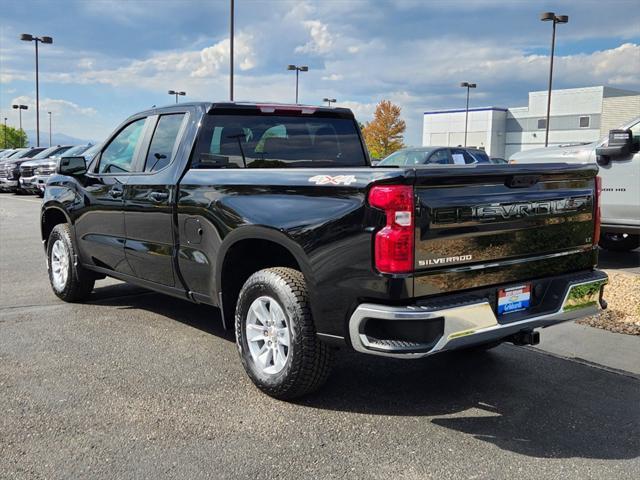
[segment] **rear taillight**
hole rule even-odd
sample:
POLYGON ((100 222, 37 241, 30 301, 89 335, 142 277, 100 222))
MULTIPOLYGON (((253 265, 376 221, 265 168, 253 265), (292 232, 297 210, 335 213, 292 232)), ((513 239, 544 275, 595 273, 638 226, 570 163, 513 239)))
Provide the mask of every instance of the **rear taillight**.
POLYGON ((602 185, 602 181, 601 177, 597 176, 595 178, 595 190, 594 213, 594 227, 593 244, 594 246, 599 243, 600 235, 601 213, 601 201, 602 185))
POLYGON ((369 203, 372 207, 384 210, 386 214, 386 226, 376 234, 374 247, 375 267, 380 273, 404 273, 413 271, 414 267, 414 194, 412 186, 398 185, 373 186, 369 193, 369 203))

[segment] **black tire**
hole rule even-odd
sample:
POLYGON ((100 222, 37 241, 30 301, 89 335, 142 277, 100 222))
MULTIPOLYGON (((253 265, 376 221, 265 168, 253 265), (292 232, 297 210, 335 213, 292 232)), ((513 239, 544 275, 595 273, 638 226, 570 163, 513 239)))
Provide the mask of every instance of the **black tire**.
POLYGON ((625 252, 633 250, 640 247, 640 235, 617 233, 610 233, 602 232, 599 244, 603 249, 620 252, 625 252))
POLYGON ((75 248, 72 241, 68 224, 59 224, 54 227, 49 237, 47 245, 47 266, 51 287, 55 294, 61 299, 67 302, 78 302, 87 298, 94 288, 95 278, 93 274, 73 260, 77 258, 75 248), (61 285, 54 282, 55 274, 52 267, 52 252, 57 242, 62 242, 68 258, 66 269, 66 281, 61 285))
POLYGON ((267 395, 280 399, 292 399, 313 392, 325 383, 331 371, 333 356, 333 350, 327 345, 318 340, 310 309, 306 285, 302 273, 290 268, 279 267, 261 270, 253 274, 242 287, 236 306, 235 325, 237 347, 244 369, 255 385, 267 395), (247 339, 246 325, 250 306, 261 297, 267 297, 275 301, 284 313, 288 330, 289 342, 284 368, 276 373, 265 373, 262 367, 256 363, 250 351, 247 339))

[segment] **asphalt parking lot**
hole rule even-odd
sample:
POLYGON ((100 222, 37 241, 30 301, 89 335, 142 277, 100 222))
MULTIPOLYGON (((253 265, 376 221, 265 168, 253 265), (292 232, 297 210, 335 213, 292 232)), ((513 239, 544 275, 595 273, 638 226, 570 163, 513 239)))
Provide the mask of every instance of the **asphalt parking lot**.
POLYGON ((109 280, 100 282, 87 305, 64 304, 50 292, 38 233, 39 199, 0 193, 0 473, 1 478, 384 478, 402 479, 447 478, 640 478, 640 380, 635 376, 588 365, 530 349, 504 345, 487 354, 456 354, 409 362, 386 360, 340 351, 335 370, 325 389, 296 403, 278 402, 258 392, 242 371, 231 335, 223 331, 216 311, 109 280))

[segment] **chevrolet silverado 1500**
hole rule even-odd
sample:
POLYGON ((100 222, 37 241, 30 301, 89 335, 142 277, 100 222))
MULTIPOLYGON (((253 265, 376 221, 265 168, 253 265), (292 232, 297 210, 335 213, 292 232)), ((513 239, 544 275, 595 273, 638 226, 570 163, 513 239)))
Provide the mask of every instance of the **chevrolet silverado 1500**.
POLYGON ((372 168, 354 116, 348 109, 290 105, 230 103, 192 103, 159 108, 133 115, 117 128, 88 165, 82 157, 63 157, 46 187, 40 223, 51 285, 55 294, 65 301, 80 301, 90 294, 96 280, 109 276, 186 300, 220 307, 224 327, 235 329, 239 357, 249 377, 261 390, 277 398, 293 398, 317 389, 329 375, 334 348, 345 347, 367 354, 412 359, 456 349, 489 347, 501 343, 530 344, 538 342, 537 328, 592 314, 605 305, 601 293, 608 277, 596 269, 599 215, 597 165, 479 165, 372 168))

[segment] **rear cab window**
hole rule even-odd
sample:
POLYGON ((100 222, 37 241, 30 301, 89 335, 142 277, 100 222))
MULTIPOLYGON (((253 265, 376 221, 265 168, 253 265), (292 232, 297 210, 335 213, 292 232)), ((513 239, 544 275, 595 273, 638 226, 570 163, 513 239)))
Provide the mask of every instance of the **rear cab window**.
POLYGON ((334 117, 329 115, 246 113, 228 114, 209 113, 205 118, 192 163, 195 168, 285 168, 308 167, 351 167, 368 165, 355 120, 351 118, 334 117))

